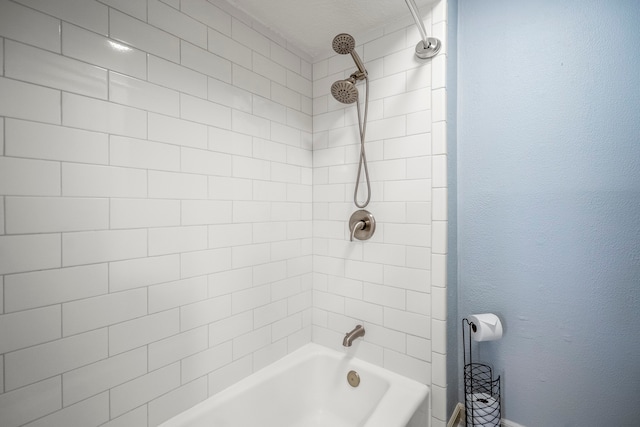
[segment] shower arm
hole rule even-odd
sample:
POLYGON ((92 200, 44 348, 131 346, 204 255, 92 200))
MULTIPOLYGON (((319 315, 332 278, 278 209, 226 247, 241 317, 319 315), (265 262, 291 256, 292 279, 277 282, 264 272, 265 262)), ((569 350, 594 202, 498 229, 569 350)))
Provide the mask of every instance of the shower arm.
POLYGON ((422 39, 416 46, 415 51, 416 56, 421 59, 428 59, 436 55, 439 51, 441 47, 441 43, 439 39, 431 37, 428 37, 422 21, 419 16, 417 7, 414 0, 405 0, 406 3, 416 23, 422 39))

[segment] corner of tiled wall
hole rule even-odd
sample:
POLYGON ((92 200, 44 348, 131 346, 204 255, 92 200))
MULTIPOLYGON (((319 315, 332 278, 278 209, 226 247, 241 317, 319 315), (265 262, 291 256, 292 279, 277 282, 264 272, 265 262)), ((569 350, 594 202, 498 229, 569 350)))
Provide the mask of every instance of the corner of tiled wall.
POLYGON ((0 424, 4 427, 55 425, 155 425, 311 340, 312 268, 312 61, 222 1, 103 0, 82 2, 72 1, 0 0, 0 424))
POLYGON ((447 380, 446 376, 447 330, 447 255, 448 251, 447 240, 448 221, 447 198, 447 141, 446 128, 447 106, 446 97, 447 47, 447 0, 441 0, 433 9, 432 34, 444 42, 441 53, 432 60, 432 105, 437 106, 432 109, 433 178, 432 195, 433 240, 432 247, 432 377, 431 390, 432 394, 431 427, 444 427, 447 423, 447 380))

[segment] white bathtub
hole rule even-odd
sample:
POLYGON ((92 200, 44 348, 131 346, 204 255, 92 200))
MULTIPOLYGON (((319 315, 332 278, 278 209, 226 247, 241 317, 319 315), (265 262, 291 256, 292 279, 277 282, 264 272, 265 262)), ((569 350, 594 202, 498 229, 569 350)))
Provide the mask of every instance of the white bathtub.
POLYGON ((237 383, 162 424, 163 427, 404 427, 428 393, 427 386, 379 367, 336 351, 314 344, 309 344, 237 383), (360 375, 360 385, 354 388, 347 382, 347 373, 353 369, 360 375))

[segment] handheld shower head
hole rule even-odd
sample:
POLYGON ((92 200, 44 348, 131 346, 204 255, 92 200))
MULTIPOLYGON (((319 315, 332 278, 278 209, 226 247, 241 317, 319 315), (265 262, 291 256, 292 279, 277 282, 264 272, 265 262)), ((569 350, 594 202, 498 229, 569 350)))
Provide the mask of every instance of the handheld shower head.
POLYGON ((355 84, 355 78, 352 77, 346 80, 339 80, 333 83, 331 87, 331 92, 334 98, 338 101, 345 104, 350 104, 356 102, 358 98, 358 91, 355 84))
POLYGON ((334 98, 339 102, 347 104, 356 103, 358 122, 358 128, 360 136, 360 155, 354 193, 354 202, 357 207, 362 208, 366 207, 370 200, 371 196, 371 186, 369 177, 365 151, 365 135, 366 129, 369 94, 369 81, 367 77, 367 72, 359 56, 355 51, 355 40, 350 34, 342 33, 334 37, 332 44, 334 51, 339 54, 351 54, 352 58, 357 66, 358 70, 350 75, 348 79, 335 81, 331 87, 331 92, 334 98), (367 186, 367 197, 365 203, 361 204, 357 200, 362 168, 363 168, 367 186), (358 90, 355 83, 359 80, 365 80, 364 117, 361 113, 358 90))
POLYGON ((355 39, 350 35, 345 33, 341 33, 334 37, 332 44, 334 51, 339 54, 351 54, 352 57, 360 73, 356 78, 361 79, 367 77, 367 72, 359 56, 355 50, 355 39))
POLYGON ((349 54, 354 50, 355 46, 355 39, 350 35, 345 33, 341 33, 334 37, 332 44, 334 51, 339 54, 349 54))

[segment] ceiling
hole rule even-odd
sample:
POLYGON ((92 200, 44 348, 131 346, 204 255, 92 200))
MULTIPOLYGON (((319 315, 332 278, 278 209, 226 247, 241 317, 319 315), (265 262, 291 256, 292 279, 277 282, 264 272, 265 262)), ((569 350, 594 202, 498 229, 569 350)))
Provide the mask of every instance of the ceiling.
MULTIPOLYGON (((307 53, 313 58, 330 51, 331 42, 336 34, 346 32, 355 36, 403 18, 411 19, 411 14, 404 0, 226 0, 231 4, 246 13, 260 23, 281 36, 290 43, 307 53)), ((428 11, 428 5, 434 4, 436 0, 415 0, 421 15, 428 11)))

